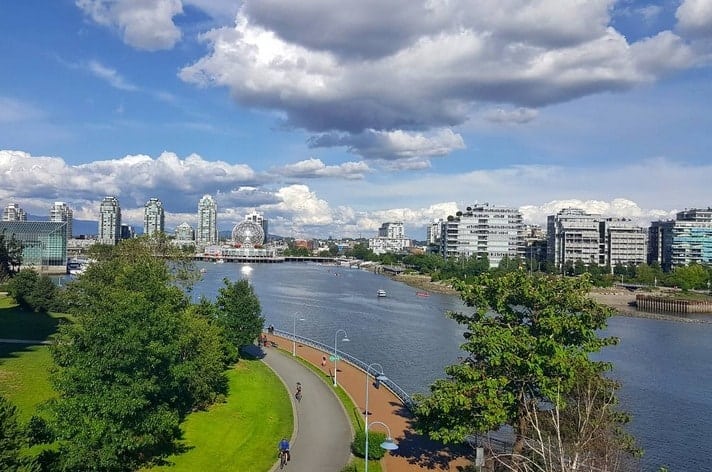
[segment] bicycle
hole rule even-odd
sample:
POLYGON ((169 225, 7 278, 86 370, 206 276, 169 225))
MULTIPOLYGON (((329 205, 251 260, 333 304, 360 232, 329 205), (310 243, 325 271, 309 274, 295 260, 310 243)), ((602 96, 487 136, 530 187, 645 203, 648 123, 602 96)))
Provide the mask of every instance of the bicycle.
POLYGON ((298 381, 297 385, 296 394, 295 392, 295 397, 298 402, 300 402, 302 397, 302 387, 300 383, 298 381))
POLYGON ((288 451, 286 450, 281 450, 280 453, 280 469, 283 469, 287 463, 288 459, 288 451))

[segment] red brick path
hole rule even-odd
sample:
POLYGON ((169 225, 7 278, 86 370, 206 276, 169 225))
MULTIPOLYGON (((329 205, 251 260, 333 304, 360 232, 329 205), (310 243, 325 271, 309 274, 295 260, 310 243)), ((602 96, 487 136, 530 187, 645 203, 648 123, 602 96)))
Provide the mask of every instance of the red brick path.
MULTIPOLYGON (((458 467, 470 463, 462 454, 470 453, 465 448, 455 451, 419 435, 412 428, 412 415, 402 404, 399 398, 383 386, 377 389, 373 385, 373 380, 371 376, 369 386, 369 422, 379 421, 387 424, 399 448, 386 455, 383 465, 386 472, 439 471, 457 471, 458 467)), ((365 406, 366 373, 345 361, 338 361, 337 382, 350 396, 359 409, 362 425, 365 406)), ((333 375, 333 362, 328 361, 329 354, 308 346, 297 343, 296 354, 322 370, 329 376, 333 375), (323 355, 327 356, 327 364, 321 367, 323 355)), ((268 336, 270 341, 275 340, 283 349, 291 351, 292 341, 273 334, 268 336)), ((375 424, 368 430, 387 433, 381 425, 375 424)))

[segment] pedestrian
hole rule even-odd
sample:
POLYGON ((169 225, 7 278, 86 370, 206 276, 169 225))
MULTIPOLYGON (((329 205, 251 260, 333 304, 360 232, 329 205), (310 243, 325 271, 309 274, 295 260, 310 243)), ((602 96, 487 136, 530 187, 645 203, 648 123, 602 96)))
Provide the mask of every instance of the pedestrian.
POLYGON ((264 347, 267 347, 268 345, 268 339, 266 334, 263 334, 262 337, 264 347))
POLYGON ((324 367, 326 364, 327 359, 326 356, 322 356, 321 366, 324 367))

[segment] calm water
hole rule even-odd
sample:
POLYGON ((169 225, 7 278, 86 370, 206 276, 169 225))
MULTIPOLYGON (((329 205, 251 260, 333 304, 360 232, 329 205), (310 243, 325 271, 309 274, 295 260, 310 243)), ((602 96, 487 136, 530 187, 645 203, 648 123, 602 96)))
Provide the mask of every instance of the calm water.
MULTIPOLYGON (((296 323, 296 333, 333 346, 336 329, 347 330, 349 342, 339 342, 338 348, 369 363, 381 363, 387 375, 409 393, 426 391, 429 384, 444 375, 443 368, 457 361, 463 328, 443 315, 448 310, 461 311, 466 309, 457 296, 432 294, 427 299, 416 296, 415 289, 382 276, 355 269, 309 264, 255 264, 250 266, 227 263, 201 265, 207 270, 202 281, 196 285, 194 293, 214 299, 223 278, 231 279, 248 278, 260 299, 266 323, 287 331, 292 331, 295 317, 305 319, 296 323), (387 291, 388 298, 376 298, 376 291, 381 288, 387 291)), ((615 363, 614 375, 624 383, 620 395, 623 408, 634 416, 630 429, 646 452, 642 462, 645 471, 656 471, 660 465, 667 464, 671 471, 712 471, 712 324, 697 324, 624 317, 610 319, 606 334, 621 338, 620 345, 606 349, 599 357, 615 363)))

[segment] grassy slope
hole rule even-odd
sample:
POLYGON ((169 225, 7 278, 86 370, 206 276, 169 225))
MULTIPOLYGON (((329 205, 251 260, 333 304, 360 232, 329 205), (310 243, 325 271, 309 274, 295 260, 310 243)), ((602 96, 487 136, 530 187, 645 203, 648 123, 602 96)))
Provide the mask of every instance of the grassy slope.
POLYGON ((185 435, 184 445, 190 449, 185 453, 173 456, 168 459, 173 465, 153 468, 152 471, 190 471, 209 470, 213 472, 227 471, 268 470, 276 460, 275 447, 280 437, 290 437, 293 426, 292 408, 288 393, 281 382, 268 367, 259 361, 243 361, 228 373, 230 390, 227 403, 214 405, 209 411, 192 413, 183 424, 185 435))
POLYGON ((0 343, 0 392, 11 402, 18 407, 20 418, 24 421, 28 420, 35 412, 37 406, 42 402, 49 399, 55 394, 49 381, 49 372, 52 362, 48 347, 37 345, 32 346, 0 343))

